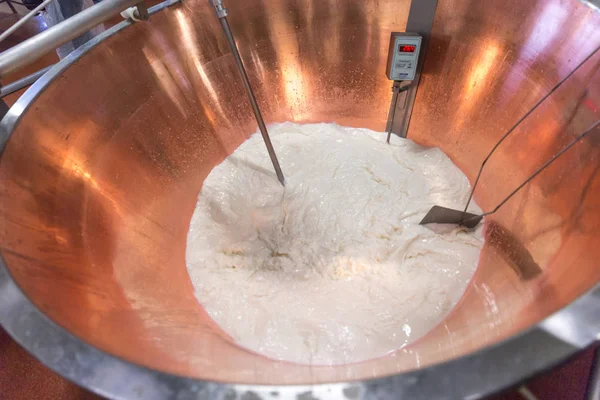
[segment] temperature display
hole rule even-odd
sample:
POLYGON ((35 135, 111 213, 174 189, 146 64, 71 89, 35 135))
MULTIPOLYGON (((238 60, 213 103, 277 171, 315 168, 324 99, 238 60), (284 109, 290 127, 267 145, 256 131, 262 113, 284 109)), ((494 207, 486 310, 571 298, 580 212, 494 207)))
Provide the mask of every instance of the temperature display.
POLYGON ((417 72, 417 67, 422 39, 418 34, 409 32, 392 32, 390 38, 390 42, 388 50, 388 58, 386 68, 386 75, 390 80, 399 81, 410 81, 414 80, 417 72))
POLYGON ((414 53, 416 49, 416 46, 414 45, 406 45, 400 44, 398 48, 399 52, 402 53, 414 53))

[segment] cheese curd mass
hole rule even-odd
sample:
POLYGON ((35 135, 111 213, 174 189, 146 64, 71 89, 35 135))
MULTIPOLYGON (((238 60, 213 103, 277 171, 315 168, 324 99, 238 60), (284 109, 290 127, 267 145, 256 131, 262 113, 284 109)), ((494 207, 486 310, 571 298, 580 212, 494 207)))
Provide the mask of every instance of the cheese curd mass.
MULTIPOLYGON (((308 124, 281 123, 270 126, 269 132, 286 178, 285 188, 278 182, 261 136, 254 134, 210 173, 203 185, 190 225, 186 252, 187 268, 198 300, 220 327, 241 346, 274 359, 307 364, 327 365, 357 362, 381 356, 405 346, 434 328, 459 301, 476 268, 484 240, 481 226, 471 232, 455 226, 422 226, 418 224, 432 205, 463 209, 471 187, 466 177, 440 149, 422 147, 409 140, 393 137, 391 146, 385 143, 386 134, 331 124, 308 124)), ((469 211, 480 212, 474 205, 469 211)))

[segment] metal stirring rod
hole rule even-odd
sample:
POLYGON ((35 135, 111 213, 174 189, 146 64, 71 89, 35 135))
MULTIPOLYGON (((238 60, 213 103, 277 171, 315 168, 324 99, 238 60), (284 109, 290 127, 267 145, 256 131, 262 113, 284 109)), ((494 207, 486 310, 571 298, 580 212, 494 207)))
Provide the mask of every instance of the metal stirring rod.
POLYGON ((214 7, 232 52, 246 92, 250 102, 262 136, 268 151, 271 160, 280 183, 285 187, 285 179, 283 174, 270 138, 261 113, 252 89, 241 58, 234 38, 226 17, 228 12, 224 5, 222 0, 209 0, 214 7))

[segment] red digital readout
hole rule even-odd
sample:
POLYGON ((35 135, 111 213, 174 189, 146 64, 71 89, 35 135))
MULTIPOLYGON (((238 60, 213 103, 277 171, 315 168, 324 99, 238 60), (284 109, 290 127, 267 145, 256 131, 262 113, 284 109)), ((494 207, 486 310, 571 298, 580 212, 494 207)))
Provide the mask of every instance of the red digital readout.
POLYGON ((400 53, 411 53, 415 52, 416 46, 414 45, 401 45, 403 44, 399 45, 398 49, 400 53))

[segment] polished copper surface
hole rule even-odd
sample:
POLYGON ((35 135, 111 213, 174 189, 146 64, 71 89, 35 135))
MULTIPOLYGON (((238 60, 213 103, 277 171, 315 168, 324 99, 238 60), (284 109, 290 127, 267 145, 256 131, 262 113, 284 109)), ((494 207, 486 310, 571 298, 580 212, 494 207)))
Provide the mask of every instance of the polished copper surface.
MULTIPOLYGON (((599 135, 593 134, 545 171, 486 223, 487 241, 475 277, 457 308, 433 331, 409 347, 379 359, 346 366, 312 367, 276 362, 237 347, 208 317, 193 295, 184 260, 187 229, 202 182, 211 169, 257 129, 218 22, 205 0, 191 0, 153 16, 149 24, 137 24, 110 38, 64 72, 26 111, 0 162, 0 246, 11 273, 28 296, 48 316, 85 341, 122 358, 163 371, 217 381, 282 384, 335 381, 389 375, 455 357, 506 338, 572 301, 600 280, 598 236, 600 231, 599 135)), ((600 15, 576 0, 506 1, 440 0, 408 136, 422 144, 441 146, 472 180, 490 146, 542 95, 600 43, 600 15)), ((231 24, 266 121, 330 122, 384 131, 391 92, 385 73, 389 33, 405 28, 409 1, 254 0, 228 3, 231 24)), ((490 162, 474 198, 484 210, 492 207, 521 180, 600 115, 600 58, 598 54, 530 117, 490 162)))

